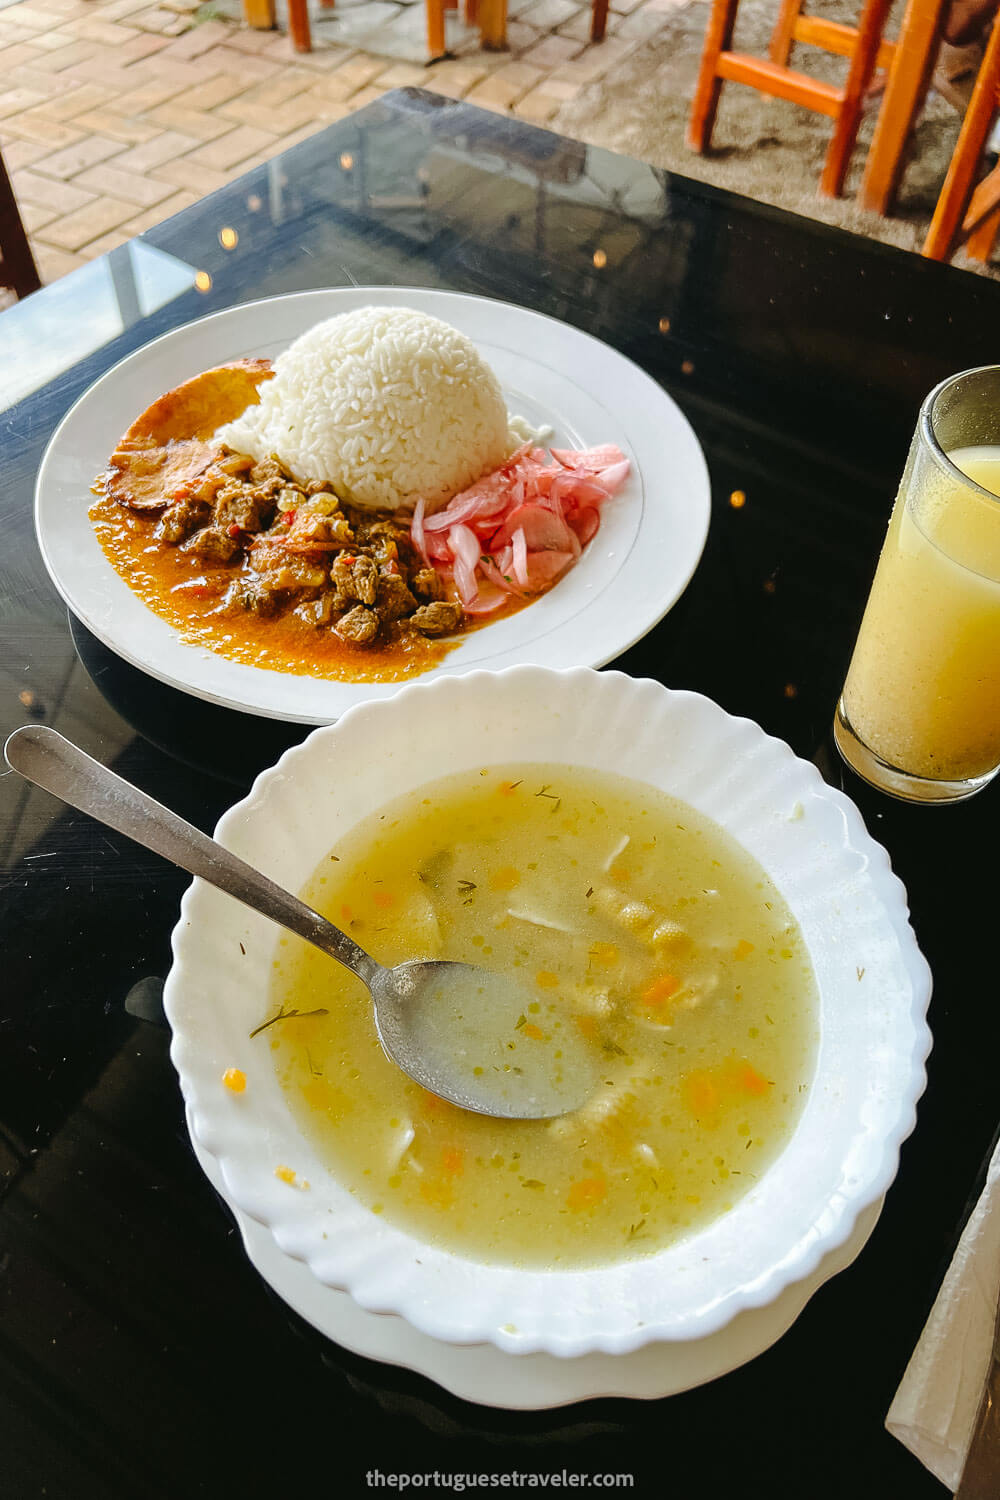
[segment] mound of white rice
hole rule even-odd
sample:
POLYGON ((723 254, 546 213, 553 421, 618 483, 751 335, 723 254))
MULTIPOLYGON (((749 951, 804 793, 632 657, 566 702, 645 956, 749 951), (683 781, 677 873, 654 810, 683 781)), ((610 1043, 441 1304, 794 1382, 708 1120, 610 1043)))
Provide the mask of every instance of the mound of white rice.
POLYGON ((513 446, 508 430, 508 416, 498 382, 469 339, 438 319, 405 308, 367 307, 329 319, 307 331, 275 360, 275 376, 260 387, 260 401, 215 434, 222 443, 259 460, 274 454, 297 480, 326 480, 343 499, 363 508, 411 508, 422 495, 430 511, 503 462, 513 446))

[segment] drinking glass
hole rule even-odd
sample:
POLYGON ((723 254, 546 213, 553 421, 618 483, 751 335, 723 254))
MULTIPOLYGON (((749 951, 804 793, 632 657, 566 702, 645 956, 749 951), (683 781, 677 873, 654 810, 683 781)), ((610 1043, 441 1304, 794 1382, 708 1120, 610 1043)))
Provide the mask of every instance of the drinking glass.
POLYGON ((1000 365, 962 372, 940 383, 924 401, 834 722, 834 737, 843 759, 863 778, 884 791, 910 801, 943 803, 968 797, 990 782, 1000 762, 1000 365))

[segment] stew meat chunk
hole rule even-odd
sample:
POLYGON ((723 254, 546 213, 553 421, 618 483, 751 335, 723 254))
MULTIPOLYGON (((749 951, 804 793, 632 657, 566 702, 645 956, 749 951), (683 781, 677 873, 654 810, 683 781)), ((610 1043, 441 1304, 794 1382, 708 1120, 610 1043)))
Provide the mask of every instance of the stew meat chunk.
POLYGON ((361 511, 341 502, 327 486, 313 482, 299 486, 273 458, 257 464, 249 456, 233 453, 218 458, 164 509, 155 533, 158 540, 193 554, 207 566, 227 568, 231 576, 223 598, 223 610, 272 617, 293 612, 298 619, 318 629, 332 629, 341 639, 365 647, 410 629, 432 637, 455 632, 462 620, 461 604, 445 599, 440 578, 413 549, 407 529, 386 513, 361 511))

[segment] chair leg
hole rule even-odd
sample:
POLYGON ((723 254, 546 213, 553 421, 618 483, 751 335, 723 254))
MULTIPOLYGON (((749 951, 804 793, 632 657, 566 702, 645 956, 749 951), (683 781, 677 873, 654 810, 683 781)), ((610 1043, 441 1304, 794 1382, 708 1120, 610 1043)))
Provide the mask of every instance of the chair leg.
POLYGON ((425 0, 426 8, 427 40, 428 57, 432 60, 444 55, 446 51, 444 5, 443 0, 425 0))
POLYGON ((687 144, 694 152, 703 153, 710 147, 723 81, 717 74, 718 59, 722 51, 730 50, 738 0, 713 0, 687 132, 687 144))
POLYGON ((39 289, 41 284, 31 249, 24 229, 19 210, 2 158, 0 158, 0 229, 2 233, 3 259, 3 279, 0 284, 9 286, 19 299, 39 289))
POLYGON ((794 37, 794 30, 801 11, 803 0, 782 0, 779 16, 772 34, 769 49, 770 60, 779 66, 787 66, 794 37))
POLYGON ((464 24, 469 27, 475 27, 478 23, 479 0, 464 0, 464 24))
POLYGON ((995 24, 993 28, 932 220, 922 251, 923 256, 938 260, 949 260, 957 244, 960 228, 971 198, 976 176, 996 106, 997 84, 1000 73, 1000 24, 995 24))
POLYGON ((507 15, 506 0, 480 0, 479 9, 479 19, 481 42, 485 50, 503 50, 507 44, 507 15))
POLYGON ((938 49, 941 19, 947 0, 909 0, 903 19, 892 66, 866 163, 857 201, 868 210, 884 214, 890 213, 905 165, 905 149, 927 93, 938 49))
POLYGON ((609 0, 593 0, 590 31, 590 39, 592 43, 603 40, 606 30, 609 0))
POLYGON ((1000 226, 1000 206, 985 217, 981 222, 968 236, 965 246, 967 254, 972 258, 985 264, 990 261, 1000 226))
POLYGON ((294 50, 301 53, 307 53, 312 50, 310 24, 307 4, 307 0, 288 0, 289 30, 294 50))
POLYGON ((844 92, 844 99, 837 117, 833 136, 828 149, 820 182, 820 193, 837 198, 841 193, 856 141, 866 94, 873 75, 884 28, 891 6, 891 0, 866 0, 861 16, 844 92))
POLYGON ((274 0, 243 0, 243 13, 246 24, 253 29, 273 29, 276 21, 275 6, 274 0))

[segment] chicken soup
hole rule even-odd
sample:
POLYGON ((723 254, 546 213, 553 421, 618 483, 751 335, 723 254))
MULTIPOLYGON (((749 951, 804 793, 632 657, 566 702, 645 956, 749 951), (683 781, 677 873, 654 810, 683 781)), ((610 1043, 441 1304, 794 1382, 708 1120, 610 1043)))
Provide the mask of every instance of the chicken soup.
POLYGON ((819 1002, 809 959, 790 909, 764 871, 726 832, 687 805, 626 778, 568 766, 524 764, 468 771, 423 787, 366 818, 337 844, 302 894, 386 965, 418 956, 461 960, 517 974, 528 995, 506 1044, 510 1067, 570 1033, 592 1048, 596 1083, 588 1102, 574 1113, 548 1121, 497 1121, 451 1106, 411 1081, 382 1053, 369 996, 361 981, 314 949, 287 936, 275 966, 272 1013, 262 1029, 297 1122, 340 1182, 366 1206, 416 1237, 481 1261, 532 1267, 581 1268, 654 1253, 727 1211, 757 1182, 791 1136, 813 1071, 819 1002))

